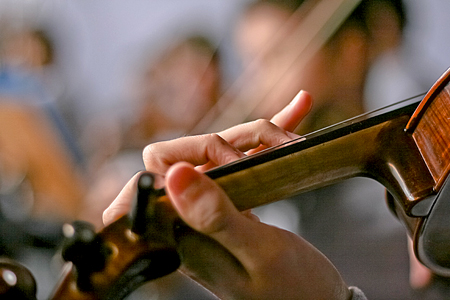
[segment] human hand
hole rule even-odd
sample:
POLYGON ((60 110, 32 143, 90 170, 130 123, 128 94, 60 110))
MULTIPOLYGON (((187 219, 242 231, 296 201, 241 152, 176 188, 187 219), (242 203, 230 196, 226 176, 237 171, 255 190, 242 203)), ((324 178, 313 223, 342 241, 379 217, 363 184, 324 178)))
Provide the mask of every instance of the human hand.
POLYGON ((425 288, 431 283, 432 277, 432 272, 419 261, 414 252, 412 239, 408 237, 408 248, 410 267, 409 278, 410 284, 413 289, 420 289, 425 288))
MULTIPOLYGON (((308 93, 301 91, 287 106, 273 117, 270 122, 262 120, 239 125, 216 134, 211 134, 181 138, 167 142, 162 142, 149 145, 144 149, 143 158, 147 170, 160 175, 157 179, 157 186, 164 187, 164 176, 172 165, 181 161, 187 161, 195 165, 197 171, 203 172, 213 167, 225 164, 257 152, 269 146, 278 145, 299 136, 292 133, 311 108, 312 101, 308 93)), ((135 191, 135 183, 139 174, 138 172, 125 186, 113 202, 103 213, 103 223, 107 225, 118 219, 129 211, 135 191)))
MULTIPOLYGON (((260 147, 274 146, 292 139, 292 135, 283 129, 293 130, 310 108, 310 96, 306 93, 300 93, 295 101, 272 119, 272 123, 265 121, 257 121, 234 127, 217 134, 187 137, 168 142, 158 143, 148 146, 144 152, 144 160, 147 170, 163 176, 165 189, 173 205, 182 219, 194 230, 186 229, 179 237, 179 250, 183 262, 182 271, 206 287, 221 298, 240 299, 349 299, 350 292, 333 265, 317 250, 306 241, 292 233, 261 223, 250 213, 243 214, 238 211, 221 188, 212 180, 201 172, 211 167, 227 163, 245 156, 244 152, 260 147)), ((128 211, 133 193, 132 180, 108 209, 104 212, 104 222, 108 224, 128 211)))

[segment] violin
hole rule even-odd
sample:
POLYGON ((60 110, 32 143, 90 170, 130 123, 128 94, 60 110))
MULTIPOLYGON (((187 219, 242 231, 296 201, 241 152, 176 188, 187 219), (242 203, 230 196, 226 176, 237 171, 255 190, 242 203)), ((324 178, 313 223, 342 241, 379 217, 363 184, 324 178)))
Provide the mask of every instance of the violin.
MULTIPOLYGON (((434 272, 444 276, 450 276, 450 224, 446 221, 450 211, 450 180, 448 176, 450 169, 450 69, 448 69, 431 88, 421 101, 414 98, 396 105, 356 117, 307 135, 301 138, 263 151, 226 165, 207 171, 208 175, 222 187, 239 210, 245 210, 284 199, 356 176, 370 177, 386 187, 388 205, 397 218, 404 224, 413 241, 415 253, 419 260, 434 272)), ((137 182, 137 191, 133 208, 131 212, 98 232, 89 223, 79 222, 64 225, 63 230, 66 237, 61 255, 67 261, 60 282, 49 298, 55 300, 65 299, 69 300, 122 299, 143 283, 169 274, 178 269, 183 260, 178 253, 178 238, 186 225, 182 222, 162 189, 154 189, 154 175, 144 171, 137 182)))

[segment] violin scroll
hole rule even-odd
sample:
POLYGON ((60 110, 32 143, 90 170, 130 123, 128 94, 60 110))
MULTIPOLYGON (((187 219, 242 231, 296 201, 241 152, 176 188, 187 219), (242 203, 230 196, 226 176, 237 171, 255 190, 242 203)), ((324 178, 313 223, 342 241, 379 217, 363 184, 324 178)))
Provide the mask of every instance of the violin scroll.
POLYGON ((63 260, 72 262, 76 270, 77 284, 80 290, 87 291, 92 288, 89 280, 88 280, 93 273, 101 271, 105 268, 107 261, 112 254, 112 250, 95 231, 94 226, 89 223, 80 221, 76 221, 72 224, 65 224, 63 227, 63 231, 65 238, 63 244, 61 256, 62 255, 63 260))
POLYGON ((36 283, 35 279, 29 270, 22 265, 14 261, 9 259, 4 258, 0 260, 0 298, 3 299, 30 300, 36 300, 36 294, 37 290, 36 283))
POLYGON ((50 299, 59 300, 64 299, 95 300, 99 299, 118 300, 123 298, 147 281, 164 276, 177 270, 180 264, 180 258, 177 251, 175 237, 175 229, 178 219, 177 215, 162 191, 154 188, 154 175, 148 172, 143 172, 137 182, 137 189, 135 205, 130 214, 123 217, 96 233, 91 225, 83 222, 75 222, 71 225, 65 225, 66 237, 62 253, 64 259, 71 262, 62 281, 50 299))
MULTIPOLYGON (((434 272, 443 276, 450 276, 450 224, 447 219, 450 213, 450 99, 450 67, 436 82, 430 89, 412 116, 405 129, 413 138, 434 182, 432 197, 424 198, 424 217, 419 220, 412 229, 412 236, 414 243, 414 251, 419 260, 434 272)), ((400 220, 407 225, 408 217, 400 214, 400 220)))

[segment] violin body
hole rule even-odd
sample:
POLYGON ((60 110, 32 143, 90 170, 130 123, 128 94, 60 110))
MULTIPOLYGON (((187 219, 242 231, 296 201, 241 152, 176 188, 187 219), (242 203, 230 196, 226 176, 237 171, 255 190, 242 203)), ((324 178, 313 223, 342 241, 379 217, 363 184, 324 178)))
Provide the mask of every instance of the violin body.
POLYGON ((445 74, 435 83, 410 120, 405 130, 411 134, 432 177, 434 183, 433 188, 434 194, 429 197, 429 209, 420 224, 413 233, 414 250, 417 257, 427 266, 436 273, 445 276, 450 276, 450 227, 447 221, 450 211, 450 181, 449 177, 450 167, 450 156, 449 152, 450 144, 450 88, 449 84, 450 80, 449 69, 445 74))
MULTIPOLYGON (((207 172, 227 193, 238 209, 244 210, 286 198, 356 176, 366 176, 378 181, 386 187, 390 207, 405 226, 413 239, 417 257, 434 272, 446 276, 450 275, 450 224, 445 222, 450 212, 450 182, 447 178, 450 168, 450 102, 449 90, 450 71, 447 71, 430 90, 421 102, 412 102, 396 110, 358 117, 308 135, 301 139, 269 149, 235 162, 207 172)), ((91 239, 86 240, 74 239, 66 248, 66 254, 81 251, 83 255, 82 260, 92 261, 100 257, 103 262, 95 270, 75 256, 67 254, 68 263, 60 283, 50 297, 55 300, 62 299, 121 299, 142 283, 175 271, 182 262, 177 253, 177 240, 183 226, 163 190, 153 190, 152 174, 144 173, 138 181, 135 210, 105 228, 98 233, 90 232, 91 239)), ((68 230, 70 238, 77 237, 76 230, 68 230)))

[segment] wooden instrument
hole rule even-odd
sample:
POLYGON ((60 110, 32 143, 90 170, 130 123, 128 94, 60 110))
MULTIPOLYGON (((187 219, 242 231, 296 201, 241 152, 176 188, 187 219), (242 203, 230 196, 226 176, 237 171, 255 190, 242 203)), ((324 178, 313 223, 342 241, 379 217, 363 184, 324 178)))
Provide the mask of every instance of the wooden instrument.
MULTIPOLYGON (((446 222, 450 207, 450 185, 447 179, 450 168, 450 85, 450 68, 433 86, 420 103, 412 99, 395 109, 389 108, 355 118, 307 135, 303 138, 275 147, 207 172, 227 193, 238 209, 244 210, 279 200, 356 176, 366 176, 378 181, 386 187, 390 206, 400 220, 406 227, 414 242, 416 254, 420 260, 436 273, 446 276, 450 275, 450 224, 446 222)), ((136 203, 133 211, 97 233, 88 224, 80 222, 65 226, 64 231, 68 238, 62 256, 69 261, 61 282, 50 299, 121 299, 143 282, 175 271, 180 263, 177 248, 176 232, 181 222, 163 191, 153 189, 153 175, 144 172, 138 180, 136 203)))
POLYGON ((16 262, 9 259, 4 258, 0 258, 0 295, 2 299, 32 300, 36 300, 36 282, 33 276, 29 270, 22 265, 16 262))

